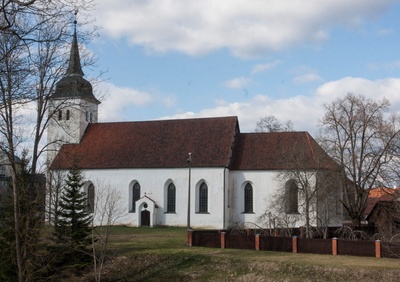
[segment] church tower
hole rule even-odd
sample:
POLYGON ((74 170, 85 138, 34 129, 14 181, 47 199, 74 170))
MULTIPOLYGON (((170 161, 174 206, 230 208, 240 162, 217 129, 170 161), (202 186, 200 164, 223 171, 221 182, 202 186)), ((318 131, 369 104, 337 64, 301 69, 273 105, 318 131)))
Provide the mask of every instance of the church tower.
POLYGON ((69 58, 68 67, 64 76, 56 85, 55 91, 50 100, 49 113, 52 116, 49 122, 48 131, 48 142, 47 163, 50 165, 63 144, 75 144, 79 143, 89 123, 97 123, 98 119, 98 106, 100 103, 93 94, 92 86, 90 82, 83 78, 84 74, 81 66, 76 29, 76 19, 74 22, 74 31, 69 58))

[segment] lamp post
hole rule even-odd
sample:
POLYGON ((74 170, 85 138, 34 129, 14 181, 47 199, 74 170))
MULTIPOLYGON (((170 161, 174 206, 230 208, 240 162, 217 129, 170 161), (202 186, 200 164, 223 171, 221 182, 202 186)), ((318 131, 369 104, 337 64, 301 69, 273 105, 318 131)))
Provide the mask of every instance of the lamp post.
POLYGON ((188 180, 188 201, 187 218, 187 230, 191 229, 190 226, 190 208, 191 190, 191 163, 192 161, 191 154, 189 151, 188 155, 188 159, 187 159, 189 171, 188 180))

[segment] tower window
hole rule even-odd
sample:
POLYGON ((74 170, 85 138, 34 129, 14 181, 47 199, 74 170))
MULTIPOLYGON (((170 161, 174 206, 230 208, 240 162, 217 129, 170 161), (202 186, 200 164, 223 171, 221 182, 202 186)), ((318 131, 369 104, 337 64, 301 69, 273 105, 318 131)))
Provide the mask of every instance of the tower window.
POLYGON ((58 120, 62 120, 62 110, 59 110, 58 113, 58 120))
POLYGON ((69 120, 70 118, 70 110, 67 110, 66 113, 66 120, 69 120))
POLYGON ((90 115, 90 122, 93 122, 93 116, 91 112, 90 115))

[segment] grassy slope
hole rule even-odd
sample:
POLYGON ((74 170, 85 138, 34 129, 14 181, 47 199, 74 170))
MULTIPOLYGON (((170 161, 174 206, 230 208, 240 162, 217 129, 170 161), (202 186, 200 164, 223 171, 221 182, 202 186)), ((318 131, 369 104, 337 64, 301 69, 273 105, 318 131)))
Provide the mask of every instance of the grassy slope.
MULTIPOLYGON (((244 250, 222 249, 191 247, 186 246, 186 230, 182 228, 142 228, 114 227, 109 250, 110 257, 104 270, 103 281, 386 281, 400 281, 400 260, 392 259, 383 259, 343 256, 316 255, 244 250)), ((88 280, 89 275, 80 278, 84 281, 88 280)))

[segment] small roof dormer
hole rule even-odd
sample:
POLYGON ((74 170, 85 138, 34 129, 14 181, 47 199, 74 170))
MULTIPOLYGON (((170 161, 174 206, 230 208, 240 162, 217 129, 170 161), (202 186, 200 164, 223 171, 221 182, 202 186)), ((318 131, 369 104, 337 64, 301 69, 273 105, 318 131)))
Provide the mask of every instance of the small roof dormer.
POLYGON ((94 95, 92 86, 90 82, 83 78, 84 74, 82 70, 80 59, 76 28, 76 19, 74 22, 74 31, 73 38, 71 46, 70 55, 68 63, 68 67, 64 76, 59 82, 57 82, 55 91, 52 98, 55 99, 83 99, 92 102, 96 104, 100 104, 100 102, 94 95))

